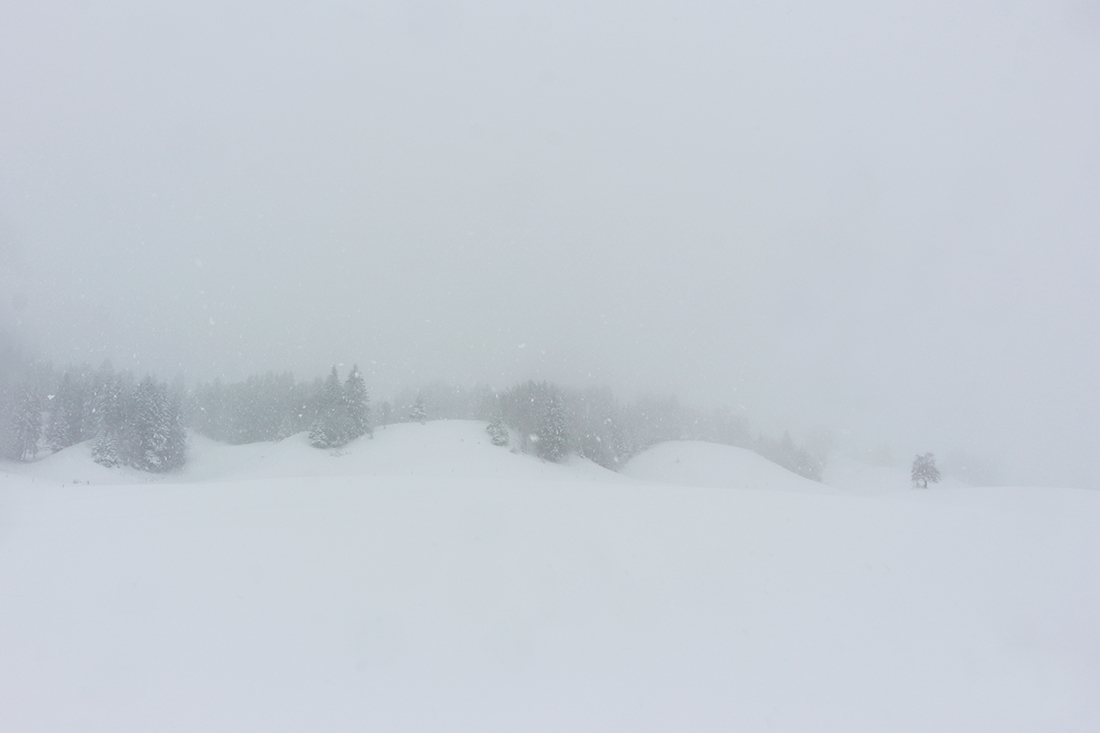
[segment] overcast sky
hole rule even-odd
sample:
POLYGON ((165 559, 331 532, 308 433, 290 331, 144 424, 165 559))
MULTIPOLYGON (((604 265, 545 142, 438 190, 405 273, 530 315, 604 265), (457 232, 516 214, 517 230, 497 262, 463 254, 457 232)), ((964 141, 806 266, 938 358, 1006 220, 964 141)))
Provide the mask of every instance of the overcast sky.
POLYGON ((1100 16, 1100 2, 545 2, 99 2, 0 4, 0 324, 56 364, 102 362, 171 377, 238 379, 270 368, 312 378, 336 362, 361 364, 376 395, 434 379, 505 387, 522 378, 549 378, 565 384, 609 383, 625 398, 642 389, 701 405, 725 400, 767 430, 828 426, 852 445, 890 445, 895 453, 962 448, 995 459, 1010 481, 1100 485, 1100 16))

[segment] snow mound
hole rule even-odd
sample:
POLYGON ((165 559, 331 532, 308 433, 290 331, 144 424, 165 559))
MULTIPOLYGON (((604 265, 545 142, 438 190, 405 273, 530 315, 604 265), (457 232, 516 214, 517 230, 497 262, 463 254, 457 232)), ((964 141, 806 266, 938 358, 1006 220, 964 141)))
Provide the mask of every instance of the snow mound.
POLYGON ((630 459, 622 471, 623 475, 648 482, 697 487, 772 490, 827 494, 837 493, 828 487, 797 475, 748 450, 731 446, 697 441, 673 441, 655 445, 630 459))

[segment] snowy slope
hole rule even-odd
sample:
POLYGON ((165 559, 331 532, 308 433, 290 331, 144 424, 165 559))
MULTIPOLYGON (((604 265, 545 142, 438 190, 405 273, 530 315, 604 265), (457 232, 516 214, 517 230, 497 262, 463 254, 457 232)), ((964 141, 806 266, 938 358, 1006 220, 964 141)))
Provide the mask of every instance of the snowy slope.
MULTIPOLYGON (((1100 625, 1094 623, 1100 606, 1100 494, 1050 489, 970 489, 884 493, 877 496, 807 492, 801 482, 761 473, 758 488, 676 486, 619 476, 580 461, 560 467, 489 446, 478 423, 440 423, 392 427, 335 455, 307 448, 298 437, 277 444, 232 447, 197 441, 187 473, 148 483, 119 470, 112 485, 80 446, 29 466, 0 464, 0 728, 13 731, 712 730, 1093 730, 1100 717, 1100 625)), ((741 471, 766 470, 741 455, 741 471)), ((708 450, 686 446, 680 463, 708 450)))
POLYGON ((809 493, 836 493, 820 483, 801 477, 750 451, 741 448, 699 441, 671 441, 658 444, 631 458, 622 471, 624 475, 646 481, 684 486, 768 490, 795 491, 809 493))

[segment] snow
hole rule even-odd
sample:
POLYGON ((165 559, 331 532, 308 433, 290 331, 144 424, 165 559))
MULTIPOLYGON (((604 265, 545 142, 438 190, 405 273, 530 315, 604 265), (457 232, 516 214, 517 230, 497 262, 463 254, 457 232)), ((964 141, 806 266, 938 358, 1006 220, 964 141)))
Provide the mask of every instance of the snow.
POLYGON ((631 459, 623 470, 623 474, 647 481, 685 486, 737 489, 763 489, 812 493, 834 493, 820 483, 798 476, 752 452, 742 448, 696 441, 673 441, 656 445, 631 459))
MULTIPOLYGON (((841 489, 848 493, 867 495, 891 494, 912 491, 911 469, 869 465, 841 455, 831 456, 826 465, 823 482, 829 486, 841 489)), ((970 488, 967 484, 955 478, 944 476, 939 483, 929 485, 929 490, 938 491, 970 488)))
POLYGON ((187 470, 165 478, 94 465, 84 444, 31 464, 0 463, 0 721, 12 731, 713 730, 1094 730, 1100 717, 1100 565, 1100 494, 1067 489, 946 487, 872 490, 866 475, 857 489, 813 484, 740 450, 692 442, 654 446, 616 474, 576 458, 560 466, 492 446, 481 422, 393 425, 338 451, 318 451, 299 435, 271 445, 225 446, 195 437, 187 470))

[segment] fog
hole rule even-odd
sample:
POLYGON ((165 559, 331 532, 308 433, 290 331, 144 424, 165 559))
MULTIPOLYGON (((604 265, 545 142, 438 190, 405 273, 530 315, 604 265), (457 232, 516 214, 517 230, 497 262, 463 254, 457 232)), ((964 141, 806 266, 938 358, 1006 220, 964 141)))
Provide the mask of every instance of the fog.
POLYGON ((1100 318, 1100 2, 935 2, 900 8, 881 3, 466 3, 422 1, 395 3, 118 2, 5 4, 0 17, 0 329, 56 365, 103 362, 161 376, 233 380, 272 369, 312 378, 335 364, 360 364, 375 395, 439 379, 504 387, 528 378, 666 394, 703 407, 726 402, 762 431, 830 429, 850 451, 885 446, 902 462, 916 450, 963 450, 996 463, 1003 481, 1098 487, 1100 318))

